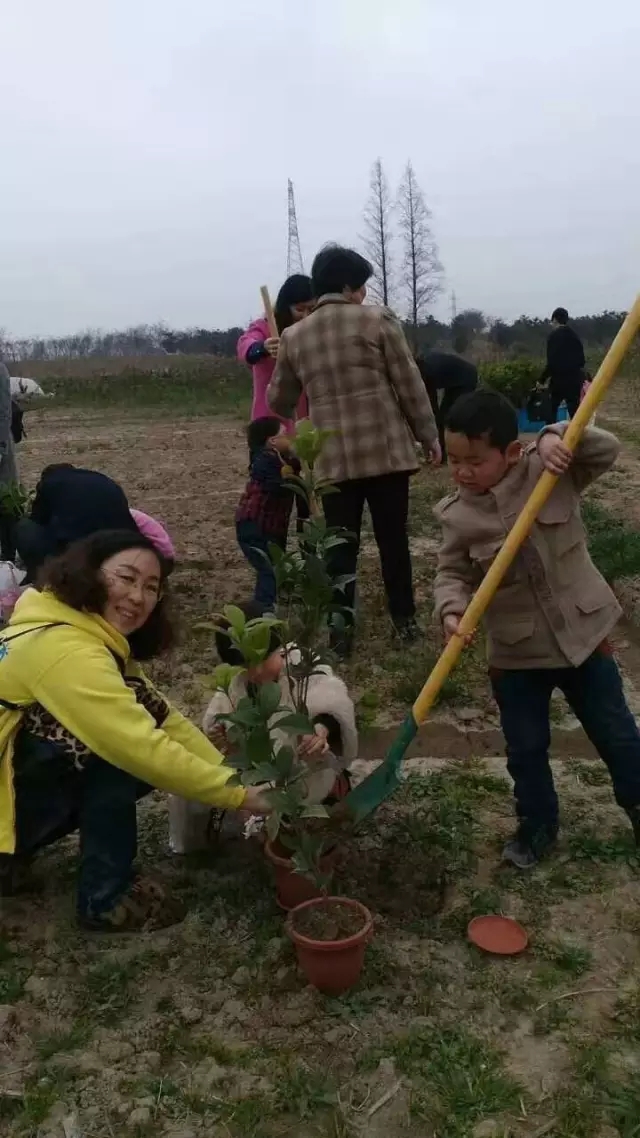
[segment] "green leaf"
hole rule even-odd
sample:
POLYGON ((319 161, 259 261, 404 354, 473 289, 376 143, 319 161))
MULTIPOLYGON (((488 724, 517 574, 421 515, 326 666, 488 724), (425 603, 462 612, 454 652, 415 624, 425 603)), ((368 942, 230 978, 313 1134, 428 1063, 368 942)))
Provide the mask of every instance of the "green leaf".
POLYGON ((282 820, 280 813, 274 810, 266 819, 266 830, 268 838, 273 842, 277 838, 282 820))
POLYGON ((295 757, 293 749, 287 746, 283 746, 279 748, 274 757, 274 763, 276 770, 276 775, 273 779, 280 785, 286 784, 291 778, 295 761, 295 757))
POLYGON ((240 666, 234 666, 227 664, 221 664, 217 666, 212 675, 211 680, 215 689, 222 691, 228 694, 230 688, 235 678, 243 673, 245 669, 240 666))
POLYGON ((310 805, 303 808, 301 817, 306 818, 311 818, 324 819, 329 817, 329 814, 326 808, 320 804, 315 805, 310 805))
POLYGON ((236 635, 241 637, 244 631, 246 623, 246 617, 239 607, 232 605, 226 605, 223 609, 223 616, 228 621, 236 635))
POLYGON ((279 684, 275 683, 269 683, 258 686, 257 700, 261 710, 268 721, 277 712, 281 705, 282 693, 279 684))
POLYGON ((274 722, 274 726, 281 730, 297 734, 313 734, 314 728, 313 724, 308 716, 293 712, 295 713, 288 713, 278 717, 274 722))
POLYGON ((272 752, 272 745, 269 730, 265 727, 259 727, 254 729, 246 740, 244 748, 245 753, 248 760, 252 766, 260 765, 266 763, 271 763, 273 759, 272 752))
POLYGON ((274 764, 264 763, 255 766, 243 776, 243 781, 244 785, 255 785, 265 783, 275 783, 278 775, 277 767, 274 764))

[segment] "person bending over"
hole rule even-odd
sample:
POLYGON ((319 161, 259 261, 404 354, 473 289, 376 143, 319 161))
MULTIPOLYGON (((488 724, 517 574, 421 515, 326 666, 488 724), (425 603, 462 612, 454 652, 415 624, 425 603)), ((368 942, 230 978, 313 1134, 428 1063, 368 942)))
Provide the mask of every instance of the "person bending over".
POLYGON ((131 515, 127 498, 122 488, 113 480, 100 472, 76 467, 70 463, 49 465, 43 470, 37 486, 29 517, 21 518, 16 527, 16 546, 18 554, 27 572, 26 583, 33 583, 40 568, 47 558, 54 557, 63 552, 72 542, 83 539, 100 530, 127 530, 137 532, 136 522, 131 515))
POLYGON ((446 450, 444 436, 446 418, 452 406, 460 396, 475 390, 478 384, 478 371, 475 365, 456 354, 437 351, 432 351, 415 359, 420 371, 436 417, 443 460, 446 461, 446 450))

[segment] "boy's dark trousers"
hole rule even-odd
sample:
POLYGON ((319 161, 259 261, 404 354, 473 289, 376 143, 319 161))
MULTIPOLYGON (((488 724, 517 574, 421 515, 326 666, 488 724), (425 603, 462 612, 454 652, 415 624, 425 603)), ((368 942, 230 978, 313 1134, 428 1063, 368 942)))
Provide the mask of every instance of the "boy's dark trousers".
POLYGON ((136 802, 153 788, 96 756, 89 756, 78 768, 72 759, 53 744, 39 740, 23 732, 17 737, 14 761, 14 785, 16 804, 17 855, 27 857, 78 830, 80 838, 80 861, 77 906, 82 917, 94 917, 110 910, 129 887, 133 874, 133 865, 137 850, 136 802))
POLYGON ((268 607, 274 607, 277 599, 276 578, 270 562, 268 550, 270 545, 278 545, 283 549, 287 546, 284 539, 265 536, 257 524, 250 520, 244 520, 236 523, 237 539, 241 550, 251 566, 255 569, 257 576, 254 598, 259 603, 268 607))
POLYGON ((555 688, 560 689, 593 745, 610 770, 616 801, 627 812, 640 804, 640 734, 635 719, 627 705, 617 664, 609 649, 602 646, 578 668, 491 671, 492 688, 500 711, 502 729, 505 737, 508 770, 513 780, 518 818, 534 832, 543 827, 554 829, 558 823, 558 801, 549 762, 550 732, 550 699, 555 688))
MULTIPOLYGON (((336 484, 337 492, 323 496, 323 508, 327 524, 331 527, 344 527, 352 535, 351 539, 330 551, 329 570, 332 577, 355 576, 359 551, 363 512, 365 504, 369 506, 375 538, 379 552, 383 579, 390 613, 395 623, 402 624, 415 616, 411 561, 407 530, 410 475, 407 471, 364 479, 350 480, 336 484)), ((344 616, 347 625, 352 624, 355 599, 355 581, 336 594, 336 603, 352 611, 344 616)))

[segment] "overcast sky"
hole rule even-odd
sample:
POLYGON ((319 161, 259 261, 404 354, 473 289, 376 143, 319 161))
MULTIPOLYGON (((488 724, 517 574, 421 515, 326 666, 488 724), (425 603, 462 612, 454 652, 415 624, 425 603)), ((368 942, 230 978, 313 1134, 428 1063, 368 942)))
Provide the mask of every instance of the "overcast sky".
POLYGON ((54 333, 162 320, 176 326, 241 324, 259 309, 258 286, 266 281, 275 292, 286 273, 286 178, 294 179, 305 262, 327 239, 358 243, 371 163, 379 154, 394 186, 409 156, 429 202, 448 289, 435 311, 447 315, 452 288, 460 307, 480 307, 492 316, 543 315, 559 303, 576 313, 628 307, 640 285, 640 7, 638 0, 485 0, 240 0, 5 0, 0 9, 0 121, 3 159, 0 168, 0 324, 9 334, 54 333))

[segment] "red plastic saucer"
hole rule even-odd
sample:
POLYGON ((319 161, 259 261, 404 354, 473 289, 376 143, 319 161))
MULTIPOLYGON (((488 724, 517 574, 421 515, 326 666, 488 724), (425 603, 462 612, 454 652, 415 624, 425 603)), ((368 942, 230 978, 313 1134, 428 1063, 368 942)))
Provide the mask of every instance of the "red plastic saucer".
POLYGON ((496 955, 510 956, 521 954, 528 946, 528 933, 515 919, 498 915, 486 915, 473 918, 468 927, 468 936, 472 943, 483 951, 496 955))

